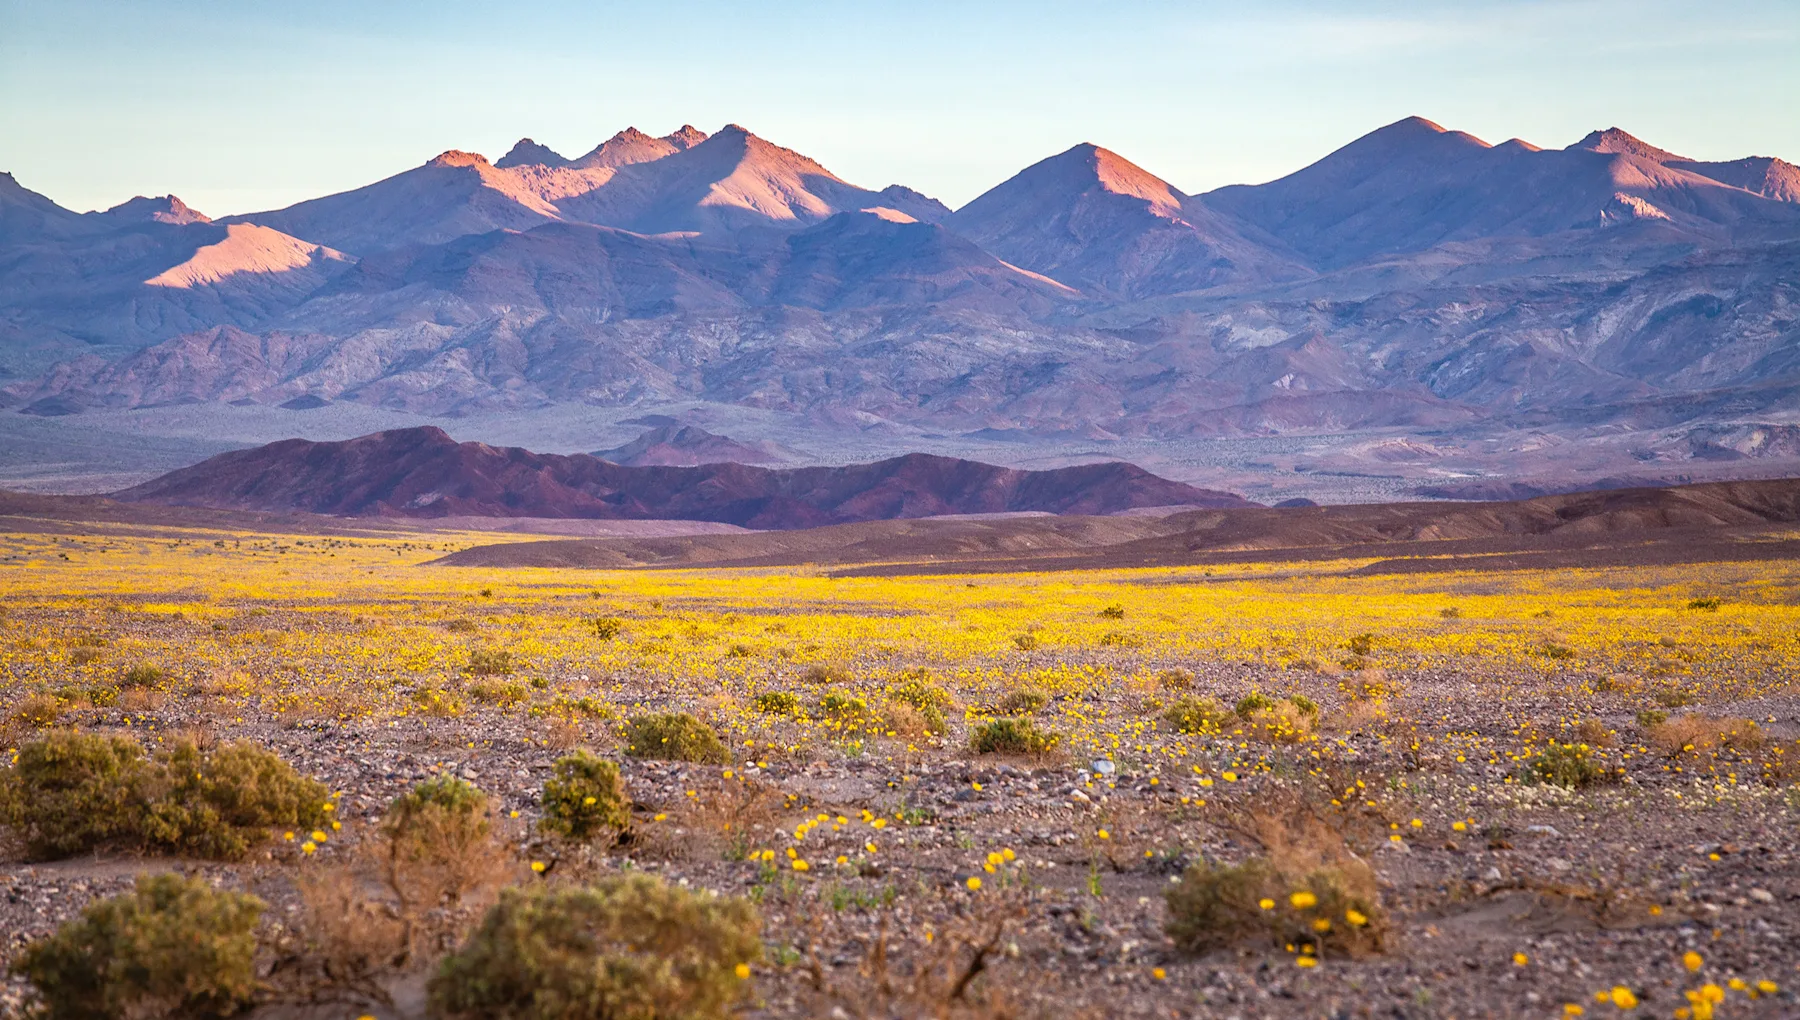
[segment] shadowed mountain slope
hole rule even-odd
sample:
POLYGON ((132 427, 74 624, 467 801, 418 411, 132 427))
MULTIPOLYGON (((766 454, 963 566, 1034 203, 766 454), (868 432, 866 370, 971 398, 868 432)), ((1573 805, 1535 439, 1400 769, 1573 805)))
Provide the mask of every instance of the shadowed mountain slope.
POLYGON ((852 521, 975 513, 1026 512, 1102 514, 1137 508, 1179 505, 1248 506, 1240 497, 1161 479, 1129 464, 1114 462, 1026 472, 920 453, 871 464, 780 470, 725 463, 696 467, 626 467, 585 455, 538 455, 522 449, 456 442, 436 427, 387 431, 343 442, 285 441, 250 450, 225 453, 114 495, 124 501, 248 510, 430 518, 457 515, 706 520, 757 528, 786 529, 852 521))

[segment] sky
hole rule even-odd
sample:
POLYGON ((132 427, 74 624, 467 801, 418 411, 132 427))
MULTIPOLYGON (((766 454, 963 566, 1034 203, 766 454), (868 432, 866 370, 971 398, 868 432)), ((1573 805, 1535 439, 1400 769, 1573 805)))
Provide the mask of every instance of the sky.
POLYGON ((1658 146, 1702 160, 1773 154, 1800 163, 1800 1, 1553 0, 1549 2, 1206 2, 1202 0, 818 2, 655 0, 640 3, 429 0, 0 0, 0 171, 74 209, 105 208, 139 194, 175 194, 211 216, 260 210, 363 185, 457 147, 497 158, 523 135, 575 156, 628 125, 661 135, 689 122, 709 132, 731 122, 814 158, 847 180, 872 189, 899 182, 958 206, 1034 162, 1086 140, 1110 148, 1188 192, 1277 178, 1382 125, 1414 113, 1496 143, 1511 137, 1560 148, 1594 129, 1617 125, 1658 146))

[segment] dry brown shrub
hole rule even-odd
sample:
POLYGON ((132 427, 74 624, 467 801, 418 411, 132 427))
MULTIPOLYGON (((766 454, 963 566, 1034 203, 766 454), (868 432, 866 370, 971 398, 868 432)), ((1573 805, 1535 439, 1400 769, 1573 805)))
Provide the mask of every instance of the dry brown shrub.
POLYGON ((1389 678, 1385 669, 1371 667, 1351 672, 1339 679, 1338 687, 1348 701, 1357 702, 1384 701, 1399 695, 1401 688, 1398 682, 1389 678))
POLYGON ((1391 722, 1389 710, 1384 702, 1374 701, 1351 701, 1328 718, 1332 728, 1343 733, 1377 732, 1387 728, 1391 722))
POLYGON ((587 743, 583 726, 579 721, 569 716, 554 715, 549 717, 541 732, 542 737, 549 746, 559 749, 567 749, 587 743))
POLYGON ((1668 756, 1711 753, 1727 748, 1744 752, 1753 752, 1763 747, 1767 737, 1755 722, 1746 718, 1730 717, 1715 718, 1687 712, 1652 726, 1649 732, 1652 745, 1668 756))
POLYGON ((849 1016, 861 1020, 910 1020, 929 1017, 939 1020, 1007 1020, 1043 1016, 1089 1017, 1091 1013, 1071 1012, 1056 997, 1057 973, 1014 963, 1008 943, 1023 938, 1030 897, 1016 888, 984 890, 968 903, 931 902, 933 939, 919 939, 914 914, 892 907, 881 910, 872 936, 833 930, 842 925, 841 915, 821 902, 801 912, 812 919, 805 938, 797 941, 800 959, 791 985, 800 995, 808 1016, 849 1016), (853 939, 865 947, 855 968, 827 964, 834 946, 853 939))
POLYGON ((1597 747, 1611 747, 1615 741, 1615 733, 1600 720, 1591 718, 1582 721, 1574 727, 1575 741, 1597 747))
POLYGON ((160 708, 166 700, 166 696, 162 691, 150 688, 130 687, 120 691, 116 704, 119 709, 128 713, 139 713, 151 711, 160 708))
POLYGON ((1275 744, 1286 744, 1299 743, 1311 737, 1317 716, 1307 713, 1289 701, 1283 700, 1268 708, 1255 711, 1243 725, 1244 735, 1252 739, 1275 744))
POLYGON ((1633 694, 1641 692, 1644 688, 1644 684, 1642 680, 1630 674, 1619 673, 1604 677, 1595 682, 1593 686, 1596 691, 1606 693, 1633 694))
POLYGON ((687 799, 660 822, 649 822, 634 828, 627 837, 635 850, 643 856, 671 860, 742 860, 752 851, 773 838, 784 799, 778 789, 763 781, 746 777, 734 770, 731 777, 702 782, 694 788, 696 796, 687 799))

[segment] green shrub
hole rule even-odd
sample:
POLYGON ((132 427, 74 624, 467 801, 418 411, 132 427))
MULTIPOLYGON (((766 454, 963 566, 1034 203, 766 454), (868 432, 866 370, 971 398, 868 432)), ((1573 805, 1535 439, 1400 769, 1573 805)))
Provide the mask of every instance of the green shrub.
POLYGON ((1646 729, 1650 729, 1667 722, 1669 716, 1667 712, 1659 709, 1647 709, 1639 711, 1636 715, 1636 721, 1639 727, 1646 729))
POLYGON ((554 765, 552 777, 545 782, 542 797, 545 816, 541 824, 544 831, 569 838, 585 840, 602 833, 615 833, 629 826, 630 803, 617 765, 582 749, 559 759, 554 765))
POLYGON ((161 682, 165 675, 161 669, 148 663, 135 663, 120 673, 119 683, 121 687, 134 688, 152 687, 161 682))
POLYGON ((1345 642, 1344 647, 1354 655, 1361 657, 1365 657, 1371 654, 1376 637, 1370 633, 1364 633, 1353 636, 1345 642))
POLYGON ((624 622, 618 618, 610 617, 600 617, 592 621, 597 637, 602 640, 609 640, 620 634, 624 627, 624 622))
POLYGON ((1571 789, 1579 789, 1594 785, 1609 778, 1609 773, 1598 763, 1587 745, 1565 744, 1551 742, 1540 752, 1526 761, 1525 767, 1527 778, 1571 789))
POLYGON ((1231 716, 1214 698, 1187 696, 1174 701, 1163 713, 1163 720, 1179 732, 1190 734, 1216 734, 1234 722, 1231 716))
POLYGON ((24 837, 29 855, 39 859, 58 859, 112 843, 128 844, 140 841, 145 807, 155 783, 153 770, 137 742, 130 738, 63 731, 49 733, 20 747, 13 768, 0 774, 0 819, 24 837))
POLYGON ((971 737, 971 749, 978 754, 992 753, 1030 755, 1042 754, 1052 749, 1058 741, 1058 737, 1039 728, 1031 720, 1023 718, 1001 718, 976 726, 971 737))
POLYGON ((204 1018, 228 1016, 247 1004, 256 985, 253 961, 256 922, 265 905, 253 895, 213 890, 205 881, 167 874, 139 877, 134 891, 89 905, 79 919, 64 923, 55 934, 28 945, 13 969, 32 983, 41 999, 43 1020, 109 1020, 113 1018, 204 1018))
POLYGON ((493 676, 510 674, 513 670, 511 652, 506 650, 478 648, 471 650, 469 664, 466 671, 475 676, 493 676))
POLYGON ((144 835, 154 844, 208 858, 239 859, 276 827, 313 829, 327 822, 329 791, 322 783, 300 775, 271 751, 249 742, 227 743, 204 753, 190 741, 179 741, 156 759, 160 790, 146 808, 144 835))
POLYGON ((784 691, 767 691, 757 695, 754 701, 755 709, 765 714, 792 717, 799 715, 801 708, 800 699, 795 693, 784 691))
POLYGON ((859 718, 868 714, 871 708, 867 699, 841 690, 833 689, 825 692, 816 703, 815 712, 818 718, 845 721, 859 718))
POLYGON ((607 877, 590 888, 555 888, 543 885, 506 889, 463 948, 444 960, 429 986, 430 1005, 439 1015, 507 1020, 710 1020, 726 1016, 744 988, 739 969, 760 957, 760 922, 754 907, 744 899, 691 892, 644 874, 607 877))
POLYGON ((1022 688, 1010 692, 997 702, 996 711, 1000 714, 1014 716, 1034 715, 1048 703, 1048 696, 1040 690, 1022 688))
POLYGON ((1125 611, 1122 605, 1117 604, 1113 604, 1105 607, 1100 610, 1097 615, 1102 618, 1109 619, 1123 619, 1125 615, 1125 611))
POLYGON ((1276 707, 1278 701, 1258 692, 1254 692, 1237 701, 1234 711, 1241 718, 1247 720, 1257 713, 1271 710, 1276 707))
POLYGON ((1302 694, 1293 694, 1283 699, 1299 710, 1301 714, 1311 717, 1317 717, 1319 713, 1319 708, 1313 700, 1302 694))
POLYGON ((1716 612, 1720 607, 1722 603, 1719 598, 1695 598, 1687 603, 1687 608, 1701 611, 1716 612))
POLYGON ((718 764, 727 764, 730 760, 729 752, 712 729, 686 712, 638 716, 628 720, 625 733, 627 753, 640 758, 718 764))
POLYGON ((149 759, 134 739, 59 731, 22 746, 14 769, 0 775, 0 820, 21 833, 32 856, 54 860, 109 845, 188 853, 223 859, 240 857, 273 827, 310 827, 324 823, 328 789, 300 775, 273 753, 251 743, 232 743, 204 752, 186 740, 149 759))
POLYGON ((1038 638, 1034 635, 1027 633, 1013 636, 1013 643, 1018 650, 1029 652, 1038 648, 1040 643, 1038 638))

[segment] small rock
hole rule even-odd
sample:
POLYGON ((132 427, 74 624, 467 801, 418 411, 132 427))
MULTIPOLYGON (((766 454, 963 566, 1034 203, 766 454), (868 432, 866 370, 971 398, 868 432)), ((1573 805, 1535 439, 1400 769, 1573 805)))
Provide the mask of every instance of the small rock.
POLYGON ((1752 888, 1749 892, 1749 898, 1759 903, 1766 904, 1770 904, 1774 902, 1775 898, 1772 893, 1767 890, 1760 888, 1752 888))
POLYGON ((1533 834, 1551 836, 1561 836, 1561 832, 1552 825, 1535 824, 1526 827, 1525 832, 1529 834, 1533 834))

